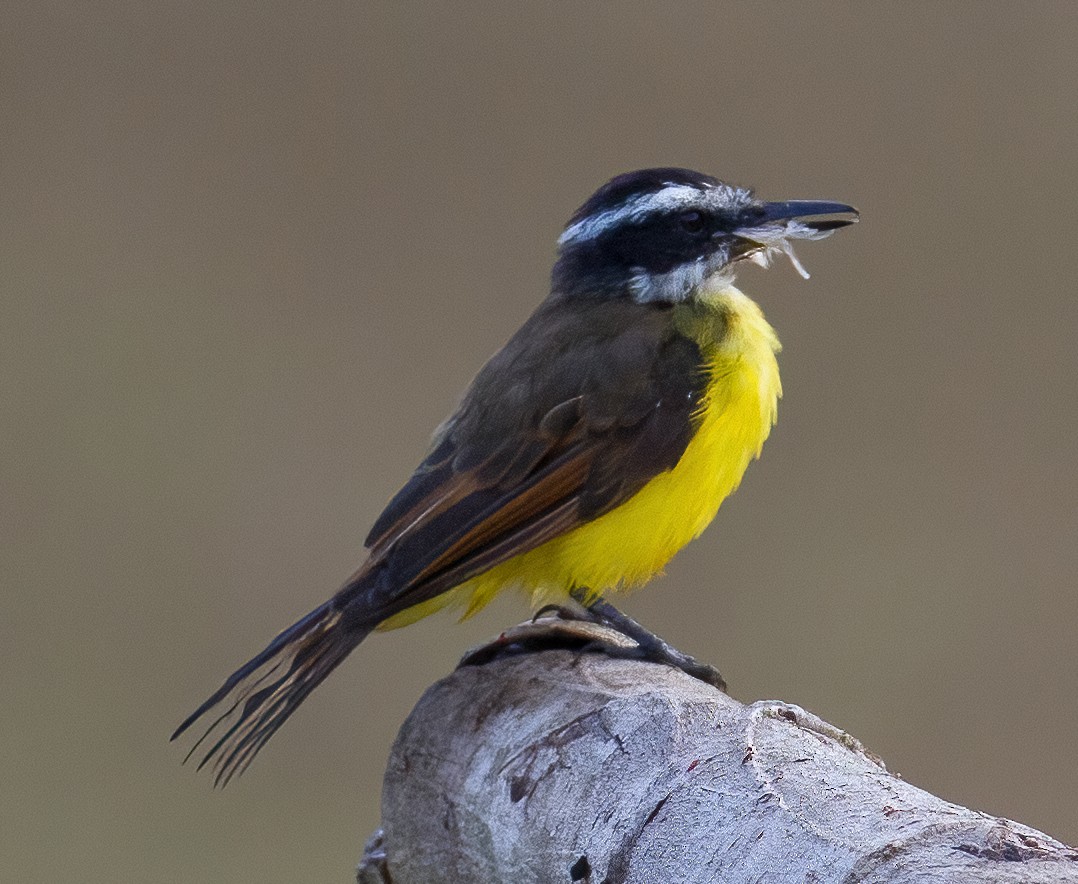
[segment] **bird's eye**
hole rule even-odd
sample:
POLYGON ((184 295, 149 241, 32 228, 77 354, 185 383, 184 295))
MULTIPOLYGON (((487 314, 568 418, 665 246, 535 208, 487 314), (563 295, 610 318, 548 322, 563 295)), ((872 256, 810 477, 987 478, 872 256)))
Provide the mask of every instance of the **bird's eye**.
POLYGON ((682 229, 689 233, 694 234, 702 232, 705 226, 704 216, 699 211, 687 211, 680 214, 678 220, 682 229))

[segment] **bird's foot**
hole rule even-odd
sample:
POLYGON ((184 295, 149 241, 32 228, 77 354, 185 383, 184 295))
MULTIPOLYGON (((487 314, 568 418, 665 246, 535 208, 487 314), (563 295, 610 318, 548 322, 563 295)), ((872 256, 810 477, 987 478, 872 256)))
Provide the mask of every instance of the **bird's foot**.
POLYGON ((505 632, 494 640, 470 651, 461 659, 460 666, 482 665, 504 657, 555 649, 571 650, 583 653, 601 653, 612 658, 648 661, 677 668, 693 677, 725 692, 726 684, 718 670, 680 651, 602 599, 589 598, 584 592, 574 593, 567 605, 547 605, 537 611, 532 620, 505 632))
POLYGON ((726 692, 726 682, 716 668, 680 651, 630 617, 601 598, 589 601, 579 596, 573 597, 585 607, 589 621, 612 629, 631 639, 632 645, 613 644, 600 641, 593 647, 586 646, 583 650, 594 650, 615 658, 644 660, 676 668, 695 678, 726 692))

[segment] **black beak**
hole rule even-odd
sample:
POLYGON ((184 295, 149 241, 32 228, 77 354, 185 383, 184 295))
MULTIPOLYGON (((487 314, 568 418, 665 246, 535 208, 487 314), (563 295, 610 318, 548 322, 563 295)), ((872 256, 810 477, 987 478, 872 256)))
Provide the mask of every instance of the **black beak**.
POLYGON ((739 220, 739 229, 749 229, 779 222, 797 220, 804 226, 819 232, 829 232, 856 223, 859 218, 859 212, 853 207, 838 202, 806 200, 792 200, 781 202, 772 202, 750 207, 739 220), (842 216, 848 217, 821 218, 820 216, 842 216))
MULTIPOLYGON (((828 201, 793 200, 781 202, 756 203, 745 208, 736 219, 736 225, 732 232, 725 234, 729 238, 728 253, 731 260, 750 258, 760 252, 777 247, 790 254, 789 241, 793 239, 818 239, 827 237, 834 231, 854 223, 860 218, 856 208, 841 203, 828 201)), ((792 258, 802 274, 807 276, 796 260, 792 258)))

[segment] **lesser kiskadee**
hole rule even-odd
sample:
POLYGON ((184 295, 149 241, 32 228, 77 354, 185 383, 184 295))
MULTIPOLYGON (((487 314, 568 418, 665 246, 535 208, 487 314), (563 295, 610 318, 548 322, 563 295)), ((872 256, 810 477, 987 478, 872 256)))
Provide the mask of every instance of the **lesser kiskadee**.
POLYGON ((601 187, 570 219, 559 239, 549 296, 474 379, 458 407, 436 432, 429 454, 377 520, 366 539, 367 559, 334 596, 278 635, 178 727, 174 739, 217 704, 228 704, 206 735, 227 718, 229 722, 201 763, 213 762, 221 784, 243 769, 305 698, 371 631, 406 625, 451 603, 471 615, 503 589, 522 588, 536 605, 576 597, 606 617, 614 610, 600 599, 603 593, 644 583, 707 526, 769 436, 781 391, 777 363, 778 339, 757 305, 731 285, 737 263, 785 251, 799 270, 789 240, 821 238, 857 219, 856 210, 844 204, 818 201, 760 202, 752 192, 685 169, 659 168, 620 175, 601 187))

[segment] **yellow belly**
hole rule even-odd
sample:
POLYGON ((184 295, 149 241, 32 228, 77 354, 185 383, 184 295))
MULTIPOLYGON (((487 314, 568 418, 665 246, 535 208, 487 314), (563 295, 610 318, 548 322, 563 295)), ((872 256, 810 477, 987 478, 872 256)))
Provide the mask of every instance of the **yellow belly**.
POLYGON ((651 480, 626 503, 581 527, 497 566, 436 599, 404 612, 383 624, 383 629, 404 625, 452 602, 463 606, 466 617, 480 609, 504 588, 516 587, 531 593, 535 605, 563 598, 573 589, 586 588, 598 593, 637 586, 663 570, 668 561, 711 522, 723 500, 737 487, 750 461, 758 455, 774 423, 781 390, 776 359, 779 342, 756 304, 731 286, 713 293, 705 306, 696 305, 686 317, 685 329, 701 346, 709 379, 698 417, 700 425, 675 468, 651 480))

